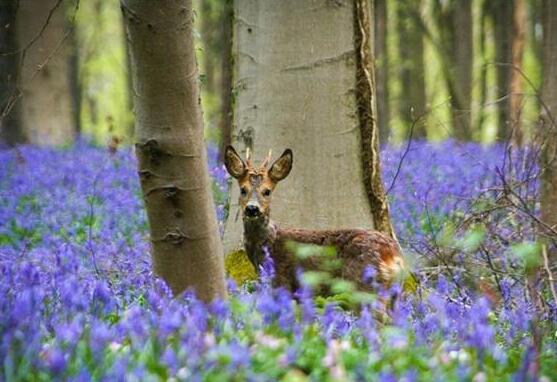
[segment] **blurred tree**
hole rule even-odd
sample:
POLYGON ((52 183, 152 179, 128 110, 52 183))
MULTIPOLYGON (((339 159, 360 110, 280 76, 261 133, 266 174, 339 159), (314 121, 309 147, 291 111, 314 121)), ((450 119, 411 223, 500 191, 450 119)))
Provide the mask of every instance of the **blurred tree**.
MULTIPOLYGON (((390 220, 379 168, 378 134, 376 122, 375 86, 370 2, 363 0, 283 0, 240 0, 235 3, 234 48, 234 88, 235 98, 233 142, 240 151, 251 148, 254 159, 264 159, 269 148, 279 151, 287 147, 293 149, 295 160, 292 175, 281 184, 273 198, 273 220, 283 227, 329 228, 342 227, 373 227, 394 236, 390 220)), ((228 254, 240 245, 242 228, 240 219, 236 219, 238 212, 238 188, 234 187, 230 197, 230 211, 225 230, 225 250, 228 254)))
POLYGON ((82 131, 81 122, 81 111, 82 89, 79 73, 79 68, 80 60, 79 62, 80 49, 77 35, 78 31, 74 30, 68 37, 69 43, 69 59, 70 81, 72 108, 73 125, 76 135, 81 135, 82 131))
POLYGON ((387 24, 387 0, 376 0, 374 12, 374 32, 376 67, 376 75, 377 105, 378 113, 377 117, 379 129, 379 137, 381 142, 387 142, 390 133, 389 128, 390 115, 389 104, 389 88, 388 84, 389 78, 389 63, 387 47, 387 35, 388 31, 387 24))
POLYGON ((149 0, 127 0, 121 2, 126 24, 132 64, 134 88, 134 101, 136 113, 136 152, 139 162, 139 173, 149 219, 155 272, 164 278, 175 294, 192 287, 200 298, 207 300, 225 295, 224 272, 222 246, 219 235, 207 166, 207 153, 203 136, 203 122, 199 100, 199 84, 193 37, 193 13, 191 0, 161 0, 156 2, 149 0))
POLYGON ((510 96, 509 101, 511 132, 513 141, 518 145, 522 145, 524 137, 521 122, 521 117, 523 106, 523 79, 522 75, 523 67, 523 62, 526 39, 526 23, 527 19, 526 0, 514 0, 512 30, 512 46, 511 44, 512 59, 511 63, 512 65, 510 83, 510 96))
POLYGON ((420 25, 421 0, 401 0, 396 2, 398 16, 397 21, 397 30, 399 41, 398 45, 399 57, 399 74, 402 90, 402 94, 399 100, 399 115, 407 128, 414 127, 413 134, 413 138, 426 138, 425 119, 416 120, 423 115, 426 110, 426 99, 424 69, 424 55, 423 34, 420 25))
MULTIPOLYGON (((545 105, 542 109, 541 116, 543 131, 542 157, 540 166, 542 171, 541 184, 541 220, 555 231, 557 230, 557 109, 557 4, 552 0, 543 0, 542 7, 543 43, 542 47, 543 59, 543 71, 542 100, 545 105)), ((555 234, 553 234, 553 246, 551 252, 553 266, 557 266, 557 246, 555 234)))
POLYGON ((223 154, 226 147, 231 144, 232 124, 232 69, 233 65, 232 52, 232 37, 233 27, 232 23, 233 17, 233 0, 223 0, 221 37, 222 45, 222 56, 221 79, 220 89, 221 97, 220 124, 221 146, 220 152, 223 154))
POLYGON ((510 104, 508 101, 511 68, 509 65, 512 61, 512 29, 513 11, 512 0, 488 0, 486 9, 494 27, 495 50, 497 93, 498 107, 498 117, 497 140, 507 140, 509 133, 508 122, 510 119, 510 104))
POLYGON ((443 75, 450 95, 452 126, 454 137, 459 140, 472 140, 471 115, 472 87, 473 53, 472 32, 472 1, 466 0, 454 0, 448 1, 436 0, 434 7, 434 13, 439 33, 438 49, 441 51, 443 75))
POLYGON ((19 62, 19 48, 17 40, 16 18, 18 2, 14 1, 1 1, 0 4, 0 143, 4 143, 11 146, 25 142, 25 136, 21 128, 20 117, 20 104, 18 100, 20 93, 17 87, 17 82, 19 62))
POLYGON ((218 82, 217 74, 218 70, 218 62, 220 59, 219 55, 221 47, 221 37, 219 34, 221 27, 220 23, 221 21, 219 9, 220 2, 212 0, 200 0, 200 35, 203 48, 203 83, 209 93, 215 95, 218 82))
POLYGON ((72 117, 71 91, 69 73, 69 46, 67 38, 71 31, 66 29, 65 4, 63 0, 27 0, 19 2, 18 18, 17 22, 19 45, 22 50, 21 61, 21 87, 23 92, 22 103, 22 116, 21 120, 24 132, 31 143, 45 145, 59 145, 69 143, 73 141, 75 134, 72 117))

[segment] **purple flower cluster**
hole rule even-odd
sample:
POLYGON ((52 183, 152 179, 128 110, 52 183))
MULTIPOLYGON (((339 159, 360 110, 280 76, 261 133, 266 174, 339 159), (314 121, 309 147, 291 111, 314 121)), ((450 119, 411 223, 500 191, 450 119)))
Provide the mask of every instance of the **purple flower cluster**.
MULTIPOLYGON (((376 303, 365 304, 358 313, 343 310, 330 301, 318 305, 310 288, 304 284, 295 296, 284 290, 270 288, 269 279, 273 277, 272 262, 264 263, 265 282, 255 286, 236 286, 229 282, 230 299, 205 305, 188 293, 174 299, 166 285, 152 275, 149 253, 148 233, 133 153, 125 149, 113 154, 82 142, 65 151, 25 147, 0 152, 0 354, 0 380, 155 380, 305 380, 306 376, 313 380, 492 380, 520 378, 536 359, 541 359, 541 373, 551 379, 557 369, 555 338, 546 341, 541 354, 534 354, 530 332, 534 316, 529 302, 511 276, 499 279, 503 303, 496 303, 464 281, 464 272, 441 272, 437 278, 426 278, 418 293, 396 299, 389 325, 377 321, 376 303)), ((473 207, 473 198, 498 182, 492 172, 505 151, 498 146, 460 145, 449 141, 437 145, 414 141, 390 192, 393 220, 404 243, 424 240, 424 216, 429 215, 439 224, 473 207)), ((217 164, 215 148, 209 147, 209 160, 220 221, 224 218, 227 178, 224 169, 217 164)), ((383 165, 387 187, 393 179, 404 147, 383 150, 383 165)), ((502 252, 491 254, 499 259, 508 255, 502 252)))

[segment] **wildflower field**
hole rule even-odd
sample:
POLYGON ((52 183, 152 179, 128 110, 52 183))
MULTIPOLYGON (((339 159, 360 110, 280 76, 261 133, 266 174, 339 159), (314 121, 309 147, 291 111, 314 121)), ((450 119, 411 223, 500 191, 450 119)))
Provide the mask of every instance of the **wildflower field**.
MULTIPOLYGON (((308 283, 294 297, 286 291, 269 287, 273 269, 264 269, 262 281, 244 286, 229 280, 229 299, 205 305, 189 293, 174 299, 164 284, 152 275, 146 218, 143 207, 134 155, 128 148, 114 153, 82 142, 63 151, 26 146, 0 152, 0 380, 114 380, 147 381, 172 380, 195 381, 500 381, 557 380, 557 305, 548 292, 540 290, 546 304, 543 313, 536 312, 524 284, 531 265, 540 255, 529 213, 537 214, 536 181, 527 181, 535 168, 527 152, 519 153, 510 161, 504 146, 461 145, 450 141, 437 144, 417 141, 397 147, 386 147, 382 153, 384 178, 397 234, 420 285, 395 302, 389 321, 380 323, 373 318, 374 300, 356 309, 343 309, 335 299, 315 298, 308 283), (501 205, 501 189, 512 182, 522 209, 501 205)), ((225 169, 216 165, 216 154, 210 146, 210 164, 219 219, 225 219, 228 182, 225 169)))

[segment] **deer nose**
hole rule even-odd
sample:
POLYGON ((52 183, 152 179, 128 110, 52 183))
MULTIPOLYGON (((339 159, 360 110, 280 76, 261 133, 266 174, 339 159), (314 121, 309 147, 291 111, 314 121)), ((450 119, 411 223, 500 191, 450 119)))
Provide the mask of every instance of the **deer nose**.
POLYGON ((258 206, 257 205, 249 204, 245 207, 245 213, 246 215, 251 217, 255 217, 260 215, 260 210, 258 206))

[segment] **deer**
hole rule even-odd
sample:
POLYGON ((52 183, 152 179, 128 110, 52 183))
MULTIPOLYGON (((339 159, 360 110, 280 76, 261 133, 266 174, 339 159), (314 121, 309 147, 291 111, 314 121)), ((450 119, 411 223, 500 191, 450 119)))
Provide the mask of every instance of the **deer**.
POLYGON ((343 264, 334 276, 350 281, 360 290, 369 291, 373 286, 362 277, 367 267, 371 267, 376 276, 375 282, 385 287, 389 287, 399 272, 404 269, 404 261, 397 241, 379 231, 364 229, 350 229, 320 230, 281 228, 274 224, 270 218, 271 202, 276 186, 290 174, 293 164, 293 151, 287 148, 280 157, 271 164, 271 151, 259 166, 254 166, 250 158, 249 147, 246 151, 245 162, 231 145, 225 148, 224 158, 225 166, 230 176, 236 179, 240 189, 239 204, 242 214, 244 233, 244 248, 247 256, 258 274, 267 252, 274 264, 275 270, 273 286, 277 287, 282 286, 294 293, 300 286, 297 277, 297 268, 301 267, 304 271, 319 270, 320 264, 319 259, 312 258, 301 260, 297 258, 289 243, 310 244, 335 248, 337 257, 343 264))

